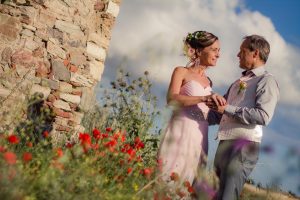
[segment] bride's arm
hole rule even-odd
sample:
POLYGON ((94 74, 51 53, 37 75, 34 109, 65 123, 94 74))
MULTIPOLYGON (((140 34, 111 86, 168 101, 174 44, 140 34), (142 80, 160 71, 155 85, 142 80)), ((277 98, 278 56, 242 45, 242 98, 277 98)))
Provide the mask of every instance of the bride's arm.
POLYGON ((173 72, 170 83, 167 96, 167 101, 168 105, 173 105, 188 106, 197 104, 201 102, 206 102, 209 97, 210 96, 191 96, 181 95, 180 93, 180 89, 183 83, 184 78, 187 72, 188 72, 186 68, 182 67, 176 67, 173 72))

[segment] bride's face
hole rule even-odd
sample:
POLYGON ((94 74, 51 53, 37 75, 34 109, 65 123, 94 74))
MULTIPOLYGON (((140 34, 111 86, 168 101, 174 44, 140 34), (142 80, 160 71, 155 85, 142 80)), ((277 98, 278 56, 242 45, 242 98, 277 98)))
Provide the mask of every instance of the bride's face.
POLYGON ((216 40, 213 44, 204 48, 200 53, 200 61, 201 65, 208 66, 215 66, 220 54, 220 45, 219 40, 216 40))

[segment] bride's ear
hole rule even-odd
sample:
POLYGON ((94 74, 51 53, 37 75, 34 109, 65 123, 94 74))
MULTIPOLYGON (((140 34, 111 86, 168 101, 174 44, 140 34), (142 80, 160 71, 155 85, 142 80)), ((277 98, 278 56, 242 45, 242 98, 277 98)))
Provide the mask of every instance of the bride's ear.
POLYGON ((201 50, 197 49, 196 52, 197 57, 200 57, 202 52, 201 50))

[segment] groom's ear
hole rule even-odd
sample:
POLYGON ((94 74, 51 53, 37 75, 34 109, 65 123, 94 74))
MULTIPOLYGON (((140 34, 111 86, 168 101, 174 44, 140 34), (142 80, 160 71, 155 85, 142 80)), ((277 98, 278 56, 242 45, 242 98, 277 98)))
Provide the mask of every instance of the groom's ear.
POLYGON ((259 50, 257 49, 253 51, 253 58, 259 58, 259 50))

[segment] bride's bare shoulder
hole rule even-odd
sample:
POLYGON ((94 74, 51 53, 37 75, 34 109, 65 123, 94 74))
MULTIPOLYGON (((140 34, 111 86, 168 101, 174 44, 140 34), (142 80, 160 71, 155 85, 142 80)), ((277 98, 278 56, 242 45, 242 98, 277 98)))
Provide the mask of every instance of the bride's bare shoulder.
POLYGON ((173 73, 179 74, 177 73, 181 74, 184 74, 188 72, 188 69, 185 67, 181 66, 177 66, 177 68, 176 66, 173 73))

